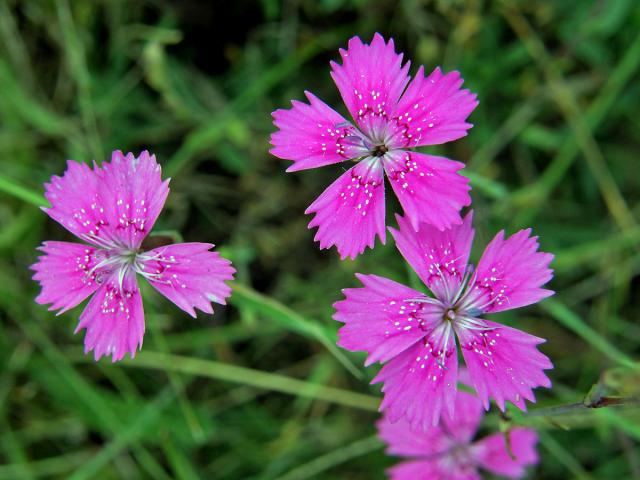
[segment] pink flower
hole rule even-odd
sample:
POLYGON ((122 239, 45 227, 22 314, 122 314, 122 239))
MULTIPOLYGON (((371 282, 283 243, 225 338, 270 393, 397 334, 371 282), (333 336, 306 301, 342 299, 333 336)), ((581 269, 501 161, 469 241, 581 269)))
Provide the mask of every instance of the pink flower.
POLYGON ((377 33, 369 46, 355 36, 349 42, 347 51, 340 49, 343 65, 331 62, 332 76, 355 123, 351 123, 311 93, 305 92, 310 104, 294 101, 291 110, 278 110, 273 113, 274 123, 278 130, 271 135, 272 155, 295 162, 286 171, 309 169, 351 160, 357 163, 336 180, 305 212, 316 214, 308 228, 319 227, 315 238, 323 249, 336 245, 342 259, 355 257, 374 244, 376 235, 385 243, 384 171, 414 229, 423 221, 441 230, 461 222, 459 210, 470 203, 468 180, 457 173, 464 165, 444 158, 411 151, 413 147, 441 144, 463 137, 471 126, 466 120, 478 103, 475 94, 459 89, 463 82, 458 72, 443 74, 438 67, 428 76, 424 76, 424 68, 420 67, 414 79, 410 83, 409 62, 402 65, 403 55, 395 53, 393 40, 387 42, 377 33))
POLYGON ((538 456, 536 450, 537 436, 534 430, 519 427, 511 429, 508 434, 496 433, 471 444, 483 415, 481 403, 477 398, 467 392, 459 392, 456 401, 456 417, 455 421, 445 414, 439 426, 424 432, 412 430, 410 425, 405 421, 392 422, 387 416, 377 423, 380 438, 388 445, 387 453, 411 459, 398 464, 387 471, 391 480, 480 480, 478 468, 484 469, 496 475, 516 479, 524 476, 526 466, 538 463, 538 456))
POLYGON ((153 287, 183 310, 195 317, 195 307, 207 313, 213 313, 211 301, 224 304, 232 289, 223 282, 233 279, 234 270, 229 261, 210 251, 213 245, 205 243, 185 243, 168 245, 146 250, 141 244, 151 230, 164 204, 169 191, 168 180, 162 182, 161 169, 154 156, 144 150, 137 159, 130 153, 125 156, 117 150, 110 161, 99 167, 94 163, 93 170, 87 165, 70 161, 63 177, 54 176, 46 187, 46 197, 52 206, 44 212, 87 244, 52 241, 44 242, 39 249, 45 253, 31 268, 36 272, 33 278, 40 283, 42 290, 35 302, 48 305, 60 314, 76 306, 89 296, 95 293, 81 315, 76 332, 86 328, 85 353, 93 350, 96 361, 103 355, 111 355, 114 362, 120 360, 128 351, 132 357, 141 346, 145 327, 142 301, 135 274, 145 277, 153 287))
POLYGON ((486 410, 491 396, 503 411, 507 400, 525 410, 525 400, 535 401, 532 389, 538 386, 550 387, 550 382, 542 370, 553 368, 550 360, 535 348, 544 340, 515 329, 480 318, 483 313, 492 313, 536 303, 554 292, 539 288, 552 278, 552 271, 548 267, 553 255, 537 251, 537 237, 530 237, 531 229, 523 230, 504 240, 504 232, 499 232, 487 247, 475 271, 467 263, 473 238, 472 217, 470 212, 461 224, 443 232, 423 223, 416 233, 407 219, 396 216, 401 230, 390 229, 399 250, 433 294, 434 298, 385 278, 372 275, 356 275, 365 287, 344 290, 345 299, 336 303, 335 319, 346 324, 339 331, 339 345, 349 350, 368 352, 367 365, 377 361, 386 363, 372 383, 384 382, 381 410, 388 410, 388 418, 395 421, 403 417, 413 425, 425 429, 436 424, 444 407, 453 418, 457 383, 458 361, 456 336, 472 382, 486 410))

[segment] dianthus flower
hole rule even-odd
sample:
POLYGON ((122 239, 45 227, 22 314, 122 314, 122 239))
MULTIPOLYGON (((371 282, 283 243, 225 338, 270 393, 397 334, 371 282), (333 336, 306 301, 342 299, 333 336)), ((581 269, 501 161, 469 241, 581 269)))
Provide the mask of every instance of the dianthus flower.
POLYGON ((168 180, 162 182, 161 169, 154 156, 144 150, 138 158, 115 151, 110 162, 104 162, 101 167, 94 163, 93 170, 85 164, 69 161, 63 177, 54 176, 46 186, 46 197, 52 206, 42 210, 87 244, 52 241, 44 242, 39 249, 44 253, 31 268, 36 272, 33 278, 39 282, 42 289, 35 302, 49 305, 60 314, 76 306, 89 296, 94 294, 81 315, 76 332, 86 328, 85 353, 93 350, 96 361, 103 355, 111 355, 114 362, 120 360, 128 351, 132 357, 142 344, 145 327, 142 301, 137 282, 136 273, 145 278, 153 287, 187 313, 196 317, 194 307, 208 313, 213 313, 211 301, 224 304, 232 289, 223 282, 232 279, 235 271, 229 261, 210 251, 213 245, 206 243, 178 243, 147 250, 142 246, 163 207, 169 191, 168 180))
POLYGON ((443 74, 438 67, 426 78, 422 65, 412 81, 408 75, 410 62, 402 63, 403 55, 395 53, 393 40, 387 42, 377 33, 369 46, 356 37, 349 40, 347 51, 340 49, 343 65, 331 62, 332 76, 355 123, 351 123, 311 93, 305 92, 309 104, 293 100, 290 110, 279 109, 273 113, 274 123, 278 130, 271 135, 272 155, 294 162, 286 171, 310 169, 350 160, 357 162, 323 192, 304 213, 315 215, 308 228, 319 227, 315 239, 320 242, 320 249, 336 246, 342 259, 359 255, 367 247, 373 248, 376 235, 385 243, 384 171, 414 229, 423 221, 441 230, 461 222, 459 210, 470 203, 468 180, 457 172, 465 165, 445 158, 411 151, 415 147, 440 144, 464 137, 471 125, 465 121, 477 104, 476 95, 460 88, 463 82, 458 72, 443 74))
POLYGON ((480 318, 482 314, 502 311, 535 303, 554 293, 540 287, 552 278, 552 271, 548 267, 553 255, 538 251, 537 237, 530 237, 531 229, 522 230, 505 240, 503 232, 498 233, 485 250, 476 269, 467 264, 474 234, 471 211, 461 224, 443 232, 423 223, 416 233, 407 220, 397 215, 400 231, 390 229, 398 249, 432 293, 432 297, 383 277, 356 274, 365 287, 342 290, 346 298, 335 304, 335 319, 346 324, 339 331, 339 345, 349 350, 368 352, 367 365, 377 361, 387 362, 372 382, 384 382, 381 410, 388 410, 388 416, 393 422, 403 417, 415 427, 425 429, 437 423, 443 407, 453 418, 457 383, 458 359, 456 340, 457 336, 473 387, 487 410, 492 397, 503 411, 507 400, 525 410, 525 400, 535 401, 532 389, 538 386, 550 387, 550 382, 542 370, 552 368, 550 360, 535 347, 545 340, 515 329, 480 318))
POLYGON ((537 435, 532 429, 519 427, 513 428, 507 434, 497 433, 472 443, 483 415, 481 403, 475 396, 465 392, 459 392, 456 401, 456 414, 455 421, 445 414, 438 426, 424 432, 412 430, 408 422, 403 420, 393 423, 386 416, 377 423, 380 438, 388 445, 387 454, 409 458, 386 471, 391 480, 481 480, 478 469, 484 469, 495 475, 516 479, 524 477, 526 466, 538 463, 538 456, 536 451, 537 435))

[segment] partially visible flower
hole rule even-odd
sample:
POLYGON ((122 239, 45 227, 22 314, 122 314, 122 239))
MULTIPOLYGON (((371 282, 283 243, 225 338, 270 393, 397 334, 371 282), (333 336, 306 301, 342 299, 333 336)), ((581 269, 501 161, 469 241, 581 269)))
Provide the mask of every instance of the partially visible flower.
POLYGON ((210 251, 214 245, 206 243, 181 243, 145 250, 141 244, 151 230, 164 204, 169 191, 168 180, 162 181, 160 168, 154 156, 144 150, 137 159, 130 153, 125 156, 119 151, 114 151, 111 162, 104 162, 101 168, 95 162, 93 168, 71 160, 63 177, 54 176, 46 186, 46 197, 52 206, 44 212, 87 244, 52 241, 44 242, 40 249, 44 253, 31 268, 36 272, 33 277, 43 289, 36 299, 38 304, 50 304, 50 308, 60 314, 76 306, 89 296, 95 293, 82 313, 76 332, 86 328, 85 353, 93 350, 96 361, 103 355, 111 355, 114 362, 120 360, 128 352, 133 357, 142 344, 145 327, 142 301, 135 274, 141 275, 158 291, 195 318, 195 307, 207 313, 213 313, 211 302, 224 304, 232 289, 223 282, 232 279, 235 271, 229 261, 210 251))
POLYGON ((551 254, 538 252, 537 237, 530 237, 531 229, 522 230, 505 240, 503 232, 498 233, 485 250, 476 269, 467 264, 474 234, 471 211, 461 225, 442 232, 424 223, 416 233, 407 219, 397 216, 400 231, 390 229, 399 250, 425 284, 434 293, 432 297, 383 277, 356 274, 365 287, 342 290, 347 298, 335 304, 335 319, 346 324, 339 331, 339 345, 349 350, 368 352, 367 365, 377 361, 386 363, 372 383, 384 382, 381 410, 389 410, 388 416, 393 422, 403 417, 415 426, 425 429, 436 424, 444 407, 453 418, 457 383, 458 361, 457 336, 472 383, 486 409, 492 397, 503 411, 507 400, 525 410, 525 400, 536 401, 531 389, 540 386, 550 387, 550 382, 542 370, 553 368, 550 360, 535 347, 545 340, 515 329, 483 319, 480 315, 530 305, 554 293, 540 287, 552 278, 551 254))
POLYGON ((386 416, 377 423, 380 438, 388 445, 387 453, 409 459, 398 464, 386 471, 392 480, 481 480, 478 469, 483 469, 499 476, 517 479, 524 476, 526 466, 538 464, 538 457, 536 449, 537 435, 532 429, 517 427, 505 434, 497 433, 472 443, 483 415, 481 403, 475 396, 465 392, 459 392, 456 401, 456 416, 454 421, 446 413, 438 426, 424 432, 412 430, 408 422, 401 420, 394 423, 386 416))
POLYGON ((308 228, 319 227, 315 238, 323 249, 336 245, 342 259, 359 255, 367 247, 373 248, 376 234, 385 243, 384 171, 414 229, 423 221, 441 230, 461 222, 459 210, 470 203, 468 180, 456 172, 465 165, 441 157, 410 151, 414 147, 440 144, 464 137, 471 125, 465 121, 478 103, 474 94, 460 88, 463 82, 458 72, 443 74, 438 67, 426 77, 422 65, 412 81, 408 75, 410 63, 402 64, 403 55, 395 52, 393 40, 387 42, 377 33, 369 46, 356 37, 350 39, 347 51, 340 49, 343 65, 331 62, 332 76, 355 123, 351 123, 311 93, 305 92, 310 104, 293 100, 293 109, 273 111, 274 124, 279 129, 271 135, 272 155, 295 162, 286 171, 309 169, 351 160, 357 163, 336 180, 305 212, 316 214, 308 228))

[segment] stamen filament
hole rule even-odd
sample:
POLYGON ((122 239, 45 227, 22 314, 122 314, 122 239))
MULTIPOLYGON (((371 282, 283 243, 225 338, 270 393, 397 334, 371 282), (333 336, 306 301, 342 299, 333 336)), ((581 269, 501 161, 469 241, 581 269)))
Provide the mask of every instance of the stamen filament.
POLYGON ((411 302, 420 303, 424 303, 441 306, 442 302, 434 298, 428 297, 424 296, 426 297, 413 298, 409 299, 405 299, 404 302, 410 303, 411 302))
POLYGON ((466 287, 471 283, 470 280, 473 276, 474 280, 476 274, 472 265, 467 265, 466 271, 459 288, 455 296, 451 302, 452 305, 456 305, 461 298, 465 292, 466 287))
POLYGON ((464 315, 458 315, 456 318, 459 323, 459 326, 470 330, 483 331, 487 331, 494 330, 496 327, 490 327, 486 325, 482 319, 477 318, 464 315))

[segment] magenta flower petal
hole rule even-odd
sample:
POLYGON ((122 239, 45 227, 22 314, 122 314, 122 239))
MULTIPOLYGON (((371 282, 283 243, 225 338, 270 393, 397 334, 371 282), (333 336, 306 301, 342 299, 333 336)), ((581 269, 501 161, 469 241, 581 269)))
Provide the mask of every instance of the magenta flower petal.
POLYGON ((271 143, 273 147, 269 152, 277 157, 295 162, 286 170, 290 172, 319 167, 336 163, 367 154, 361 135, 355 128, 340 115, 311 93, 305 92, 310 104, 297 101, 292 101, 293 108, 288 110, 280 109, 273 112, 274 124, 279 130, 273 133, 271 137, 271 143))
POLYGON ((399 101, 393 114, 393 118, 396 124, 396 129, 390 142, 397 148, 402 147, 408 148, 419 146, 440 144, 458 139, 466 135, 472 125, 465 121, 478 104, 476 95, 465 89, 459 89, 463 82, 458 72, 442 73, 440 68, 436 68, 427 78, 424 74, 424 67, 421 66, 399 101))
POLYGON ((63 177, 54 176, 50 183, 46 184, 46 196, 52 207, 42 209, 50 216, 78 237, 95 245, 117 242, 133 248, 138 248, 142 240, 149 232, 162 208, 168 192, 168 182, 161 182, 160 169, 154 158, 145 151, 136 159, 131 153, 125 158, 120 151, 113 152, 112 163, 104 162, 102 169, 95 165, 92 171, 88 166, 70 160, 67 164, 68 168, 63 177))
POLYGON ((86 165, 68 159, 66 172, 62 177, 52 176, 50 183, 45 183, 45 196, 51 205, 51 208, 42 208, 47 214, 76 236, 85 239, 101 238, 109 240, 116 237, 114 221, 105 210, 103 203, 99 195, 99 179, 96 173, 99 169, 95 165, 93 170, 86 165))
POLYGON ((442 460, 410 460, 401 463, 387 470, 386 472, 391 480, 483 480, 474 467, 467 467, 463 468, 459 467, 454 471, 448 463, 442 460))
POLYGON ((206 313, 213 313, 211 302, 225 305, 225 298, 231 295, 231 289, 224 281, 232 280, 235 269, 231 266, 231 262, 221 257, 218 252, 209 251, 215 245, 204 243, 180 243, 161 247, 145 252, 139 260, 144 264, 144 274, 154 288, 191 316, 196 317, 194 307, 199 309, 206 313))
POLYGON ((31 268, 35 272, 33 279, 41 283, 42 288, 41 293, 35 298, 38 304, 50 305, 49 310, 58 310, 58 315, 76 306, 98 289, 101 278, 101 273, 94 269, 100 260, 96 255, 96 248, 92 246, 66 242, 48 241, 38 248, 44 253, 31 268))
POLYGON ((136 250, 151 230, 163 207, 169 191, 169 179, 163 182, 161 176, 161 169, 154 156, 145 150, 136 158, 132 153, 128 153, 126 157, 119 151, 113 151, 111 163, 105 162, 99 172, 99 200, 97 208, 104 208, 106 214, 112 230, 119 241, 136 250))
POLYGON ((553 291, 539 288, 553 278, 553 271, 548 267, 553 258, 552 254, 537 251, 539 245, 536 237, 530 237, 532 229, 525 229, 518 232, 505 240, 503 231, 498 233, 484 251, 477 268, 476 289, 482 294, 475 302, 484 312, 496 312, 529 305, 537 302, 549 296, 553 295, 553 291))
POLYGON ((486 409, 489 409, 489 397, 494 398, 500 409, 504 411, 506 401, 510 401, 523 410, 526 410, 525 399, 534 402, 535 398, 532 389, 539 386, 550 387, 551 383, 543 370, 554 368, 549 358, 537 350, 536 346, 546 341, 516 329, 484 320, 484 326, 488 329, 480 330, 459 329, 457 332, 471 381, 486 409))
POLYGON ((402 66, 403 55, 395 52, 393 40, 386 43, 381 35, 376 33, 370 45, 363 43, 357 35, 349 40, 347 50, 340 49, 343 65, 331 62, 332 70, 331 74, 349 111, 359 127, 363 130, 371 134, 375 132, 382 134, 394 108, 409 80, 408 71, 410 66, 409 62, 402 66))
POLYGON ((399 251, 425 284, 435 293, 452 296, 459 287, 465 274, 474 234, 472 223, 473 213, 469 212, 465 217, 461 225, 456 225, 447 230, 441 231, 427 224, 422 224, 418 232, 414 231, 408 220, 398 215, 396 217, 400 230, 389 228, 399 251))
POLYGON ((373 275, 355 275, 364 284, 363 288, 343 289, 346 298, 334 304, 336 311, 333 318, 346 324, 338 332, 339 338, 338 345, 351 351, 365 351, 369 353, 365 366, 377 362, 386 362, 425 336, 426 332, 419 327, 422 321, 417 314, 428 306, 426 304, 406 302, 405 299, 421 297, 421 293, 388 279, 373 275))
POLYGON ((538 437, 534 430, 524 428, 515 428, 509 432, 510 449, 513 457, 508 452, 504 433, 497 433, 483 439, 476 443, 472 448, 475 459, 483 468, 497 475, 515 479, 522 478, 525 474, 525 468, 530 465, 536 465, 539 460, 536 448, 538 437))
POLYGON ((413 429, 409 423, 403 418, 393 423, 386 414, 376 422, 379 437, 387 446, 386 453, 391 455, 414 458, 433 456, 440 454, 445 454, 450 447, 451 443, 441 428, 436 427, 425 430, 421 430, 413 429))
POLYGON ((388 362, 373 380, 372 383, 384 382, 383 389, 384 397, 380 407, 380 411, 388 411, 389 420, 394 422, 404 417, 415 429, 426 430, 437 424, 443 409, 453 416, 456 396, 458 362, 456 345, 454 335, 448 335, 445 328, 439 326, 423 340, 413 345, 388 362))
MULTIPOLYGON (((441 424, 440 428, 445 430, 450 439, 461 444, 469 444, 475 435, 477 431, 484 414, 481 401, 476 396, 463 391, 459 391, 456 397, 454 416, 445 413, 441 418, 441 424)), ((467 371, 463 366, 458 373, 458 381, 467 376, 467 371)))
POLYGON ((142 302, 135 275, 130 271, 121 278, 115 273, 105 282, 91 299, 82 313, 77 327, 74 333, 78 333, 81 329, 86 329, 86 335, 84 340, 85 352, 93 351, 96 360, 105 355, 111 355, 113 363, 122 359, 127 352, 134 358, 137 349, 141 347, 145 328, 142 302))
POLYGON ((309 228, 319 227, 314 239, 320 242, 320 249, 328 248, 335 245, 342 259, 349 257, 353 259, 367 247, 373 248, 376 234, 384 245, 386 239, 385 230, 385 215, 383 169, 372 162, 362 161, 346 172, 325 190, 308 208, 305 213, 316 213, 313 219, 309 224, 309 228))
POLYGON ((427 223, 440 230, 451 227, 462 222, 459 213, 462 207, 470 205, 471 199, 468 193, 470 189, 468 179, 457 172, 465 166, 461 163, 449 160, 445 158, 407 151, 392 151, 387 154, 384 167, 392 187, 413 227, 417 231, 420 223, 427 223))

